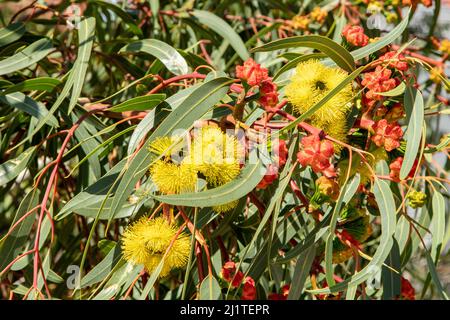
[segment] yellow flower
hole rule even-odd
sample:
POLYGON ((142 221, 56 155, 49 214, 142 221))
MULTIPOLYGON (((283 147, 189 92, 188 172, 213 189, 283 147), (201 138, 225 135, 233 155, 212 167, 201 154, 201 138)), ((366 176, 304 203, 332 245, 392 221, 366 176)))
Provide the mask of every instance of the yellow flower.
POLYGON ((152 154, 155 160, 149 168, 151 178, 161 192, 165 194, 177 194, 187 192, 194 191, 198 179, 197 174, 197 170, 192 165, 185 163, 184 159, 182 159, 183 143, 182 139, 179 137, 161 137, 156 139, 149 145, 148 149, 152 154))
POLYGON ((164 160, 171 160, 172 156, 173 155, 177 154, 182 151, 183 144, 182 138, 173 136, 175 137, 158 137, 148 146, 148 150, 152 153, 155 158, 162 156, 164 160))
MULTIPOLYGON (((194 132, 193 142, 191 143, 189 163, 199 171, 205 178, 209 185, 216 187, 226 184, 236 178, 240 172, 240 162, 244 155, 244 150, 242 146, 235 137, 224 133, 220 128, 211 126, 205 126, 194 132)), ((237 206, 238 201, 232 201, 232 202, 217 206, 213 206, 214 212, 223 213, 229 211, 237 206)))
MULTIPOLYGON (((316 126, 323 130, 328 135, 335 139, 345 143, 347 142, 347 132, 348 134, 347 121, 344 115, 343 117, 336 117, 335 122, 333 123, 327 123, 323 124, 318 121, 312 121, 312 125, 316 126)), ((343 148, 339 143, 333 143, 335 152, 337 154, 339 154, 343 148)))
POLYGON ((325 20, 328 14, 328 12, 319 7, 315 7, 311 12, 310 15, 312 19, 320 23, 323 23, 325 20))
MULTIPOLYGON (((135 264, 143 264, 148 273, 152 273, 156 269, 170 245, 176 234, 177 230, 175 226, 171 225, 162 217, 150 220, 146 217, 143 217, 125 230, 122 239, 122 248, 124 257, 126 260, 135 264)), ((186 234, 182 233, 176 238, 165 259, 159 276, 163 277, 169 274, 172 269, 181 268, 185 266, 188 260, 190 249, 190 242, 189 238, 186 234)))
POLYGON ((434 81, 433 82, 438 84, 442 82, 443 73, 442 72, 439 68, 431 68, 430 73, 430 80, 434 81))
MULTIPOLYGON (((292 104, 296 112, 300 113, 304 113, 310 109, 326 95, 346 78, 347 73, 341 69, 328 67, 322 64, 319 60, 312 59, 307 61, 299 63, 296 69, 296 73, 292 76, 290 84, 287 85, 285 92, 288 99, 292 104)), ((328 124, 335 124, 338 120, 342 120, 351 107, 352 91, 352 87, 349 83, 339 92, 313 114, 311 120, 321 127, 328 124)))
POLYGON ((165 194, 176 194, 194 191, 197 183, 197 170, 192 165, 183 163, 177 164, 161 160, 159 160, 150 167, 150 174, 153 181, 161 192, 165 194))
POLYGON ((195 134, 191 147, 191 155, 189 158, 190 162, 199 172, 205 176, 207 182, 211 185, 215 187, 225 184, 236 178, 240 172, 240 161, 243 155, 243 148, 235 137, 224 133, 217 127, 208 126, 200 128, 195 134))
POLYGON ((445 39, 441 41, 439 49, 441 51, 444 53, 450 54, 450 40, 446 39, 445 39))
POLYGON ((291 20, 291 24, 295 29, 299 29, 306 30, 310 22, 310 19, 306 16, 296 16, 291 20))

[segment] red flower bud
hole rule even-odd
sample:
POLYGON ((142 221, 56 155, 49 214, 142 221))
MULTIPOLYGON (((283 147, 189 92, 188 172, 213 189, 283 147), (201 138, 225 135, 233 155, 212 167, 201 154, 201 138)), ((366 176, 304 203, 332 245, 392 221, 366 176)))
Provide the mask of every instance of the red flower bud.
POLYGON ((221 271, 221 275, 224 280, 228 281, 228 282, 232 280, 232 276, 234 275, 236 271, 236 267, 234 262, 230 261, 227 261, 223 266, 221 271))
POLYGON ((241 299, 244 300, 255 300, 256 298, 256 288, 254 280, 250 277, 246 277, 244 282, 242 294, 241 299))
POLYGON ((253 59, 250 58, 246 61, 245 61, 243 66, 236 66, 236 76, 242 80, 247 82, 251 86, 255 86, 260 84, 264 80, 268 79, 268 71, 266 68, 262 68, 261 65, 256 63, 253 59))
POLYGON ((370 139, 379 147, 383 146, 388 151, 392 151, 400 146, 400 140, 403 136, 403 132, 400 126, 396 122, 389 124, 386 119, 382 119, 374 124, 372 128, 375 133, 370 139))
POLYGON ((394 51, 390 51, 385 54, 378 59, 382 60, 380 61, 389 60, 388 65, 389 67, 394 68, 400 71, 405 71, 408 69, 408 65, 405 59, 404 55, 398 53, 394 51))
POLYGON ((330 141, 326 140, 321 140, 318 135, 311 135, 303 138, 301 141, 303 148, 297 155, 299 163, 303 166, 311 166, 314 172, 319 173, 319 172, 323 173, 326 177, 332 177, 336 175, 333 165, 329 162, 334 153, 334 146, 330 141))
POLYGON ((342 32, 342 36, 346 39, 347 42, 355 46, 359 46, 362 47, 367 45, 369 40, 368 35, 367 37, 364 33, 364 29, 363 28, 359 26, 354 26, 349 25, 345 26, 342 32))

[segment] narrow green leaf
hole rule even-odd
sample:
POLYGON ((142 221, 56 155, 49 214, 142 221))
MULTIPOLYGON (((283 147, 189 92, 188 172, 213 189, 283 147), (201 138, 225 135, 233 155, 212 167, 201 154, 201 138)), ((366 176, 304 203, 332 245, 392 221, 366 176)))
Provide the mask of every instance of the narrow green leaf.
POLYGON ((55 220, 60 220, 64 218, 71 213, 87 207, 94 205, 103 201, 108 191, 114 183, 114 182, 118 177, 120 172, 124 167, 126 163, 127 159, 123 159, 117 164, 109 171, 97 181, 79 193, 66 203, 59 213, 55 216, 55 220))
POLYGON ((386 182, 376 178, 375 181, 374 194, 380 211, 382 232, 381 233, 380 242, 376 251, 371 260, 360 272, 329 288, 310 290, 309 292, 313 294, 319 294, 342 291, 346 289, 347 287, 360 284, 371 277, 375 273, 379 271, 383 263, 389 254, 393 245, 393 237, 396 227, 396 209, 393 194, 386 182))
POLYGON ((17 22, 9 25, 5 27, 0 29, 0 47, 2 47, 11 43, 21 38, 25 32, 26 30, 25 25, 21 22, 17 22))
POLYGON ((18 91, 23 92, 36 90, 39 91, 46 91, 51 92, 57 86, 62 82, 58 79, 47 77, 38 77, 40 78, 28 79, 22 82, 11 86, 7 88, 2 92, 0 94, 4 95, 18 91))
POLYGON ((382 276, 383 291, 382 300, 387 300, 394 299, 401 294, 401 279, 400 270, 401 264, 399 247, 397 241, 394 239, 393 245, 391 251, 388 256, 385 262, 386 265, 397 271, 397 273, 385 266, 382 267, 382 276))
POLYGON ((446 206, 446 202, 443 195, 437 191, 433 193, 432 201, 432 205, 433 215, 431 223, 432 233, 432 240, 431 253, 436 265, 440 255, 443 248, 443 244, 445 233, 445 224, 446 206))
POLYGON ((256 163, 247 163, 238 178, 226 184, 216 188, 196 193, 188 193, 172 195, 168 195, 154 196, 155 199, 168 204, 196 207, 209 207, 224 204, 239 199, 247 194, 255 188, 267 171, 263 168, 261 160, 258 159, 256 163))
POLYGON ((298 300, 300 297, 306 280, 309 275, 312 263, 315 257, 315 247, 311 245, 311 247, 300 255, 297 260, 294 273, 292 280, 290 289, 289 291, 288 300, 298 300))
POLYGON ((142 111, 151 110, 164 100, 166 96, 165 94, 153 94, 151 95, 135 97, 108 109, 108 111, 116 112, 135 111, 142 111))
POLYGON ((404 92, 406 88, 405 82, 401 82, 398 86, 393 89, 390 90, 385 92, 377 92, 376 94, 384 96, 391 97, 397 96, 403 93, 405 93, 404 92))
POLYGON ((103 281, 107 275, 111 272, 116 265, 120 261, 122 256, 121 247, 119 243, 117 243, 112 250, 111 249, 104 259, 99 263, 87 274, 82 278, 81 283, 81 288, 87 287, 97 283, 103 281))
POLYGON ((1 164, 0 165, 0 185, 4 185, 10 181, 14 179, 26 168, 28 163, 36 150, 35 146, 29 148, 20 154, 17 158, 9 160, 1 164))
POLYGON ((332 263, 333 245, 333 241, 335 237, 335 232, 339 216, 342 209, 345 205, 348 202, 352 199, 357 190, 359 185, 360 179, 359 175, 355 175, 350 182, 348 182, 343 186, 336 203, 332 214, 329 229, 328 235, 326 240, 325 249, 325 266, 327 283, 331 286, 335 284, 334 276, 334 268, 332 263))
POLYGON ((426 251, 426 256, 428 268, 432 279, 438 292, 442 299, 446 300, 450 300, 447 293, 445 289, 442 285, 434 263, 432 258, 429 253, 428 250, 424 250, 426 251))
MULTIPOLYGON (((12 230, 8 237, 3 237, 0 241, 0 272, 19 255, 24 252, 23 248, 29 239, 30 233, 36 217, 36 212, 30 214, 12 230)), ((39 199, 39 190, 33 189, 24 197, 19 206, 11 226, 21 219, 24 215, 37 206, 39 199)))
POLYGON ((262 52, 297 47, 307 47, 319 50, 330 57, 339 67, 349 72, 353 72, 355 69, 355 63, 351 54, 343 47, 327 37, 315 35, 307 35, 305 36, 297 36, 276 40, 251 50, 251 52, 262 52))
POLYGON ((129 30, 133 32, 136 35, 141 38, 143 35, 142 31, 130 15, 117 5, 104 1, 90 1, 90 3, 97 5, 112 11, 119 17, 121 18, 124 23, 128 26, 129 30))
POLYGON ((249 56, 248 52, 244 43, 240 37, 230 25, 225 21, 216 15, 210 12, 202 10, 192 10, 191 14, 199 20, 199 22, 207 26, 226 40, 227 40, 241 58, 243 60, 248 60, 249 56))
POLYGON ((409 19, 408 20, 410 9, 403 15, 404 19, 392 30, 388 34, 376 41, 356 50, 352 51, 351 54, 356 61, 362 59, 379 50, 390 44, 399 37, 400 37, 408 25, 409 19))
POLYGON ((43 38, 31 44, 21 51, 5 59, 0 61, 0 76, 14 72, 28 67, 39 61, 48 55, 53 49, 51 41, 49 39, 43 38))
POLYGON ((153 39, 143 39, 145 40, 136 41, 129 44, 121 48, 119 52, 144 52, 151 55, 155 57, 159 60, 165 65, 168 70, 177 75, 188 74, 188 66, 186 61, 176 49, 166 43, 159 40, 153 39))
POLYGON ((49 116, 49 112, 41 102, 38 102, 20 92, 13 92, 15 93, 8 94, 4 96, 0 96, 0 101, 22 111, 27 113, 36 118, 40 120, 48 118, 48 124, 54 127, 58 127, 58 120, 52 115, 49 116))
POLYGON ((84 19, 80 21, 79 26, 78 34, 79 42, 77 58, 72 71, 73 73, 73 85, 68 109, 69 115, 74 107, 81 93, 85 79, 86 74, 88 66, 95 36, 95 25, 96 21, 94 17, 89 17, 84 19))
POLYGON ((405 179, 408 175, 416 160, 422 135, 422 127, 424 123, 424 104, 422 94, 417 90, 408 85, 405 94, 404 103, 408 121, 407 131, 405 135, 405 138, 407 142, 404 158, 400 172, 400 179, 405 179))

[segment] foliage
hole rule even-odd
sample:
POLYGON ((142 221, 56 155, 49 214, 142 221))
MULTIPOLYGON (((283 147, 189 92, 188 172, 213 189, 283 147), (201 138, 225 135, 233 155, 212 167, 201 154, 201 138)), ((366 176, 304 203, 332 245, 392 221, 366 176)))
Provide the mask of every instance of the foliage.
POLYGON ((6 1, 0 5, 0 294, 3 299, 415 299, 432 298, 449 299, 444 277, 450 238, 448 219, 448 112, 450 85, 447 75, 450 41, 437 34, 439 13, 450 9, 439 1, 362 0, 344 1, 180 1, 74 1, 55 0, 49 1, 6 1), (432 15, 424 20, 428 29, 417 30, 413 22, 427 5, 432 15))

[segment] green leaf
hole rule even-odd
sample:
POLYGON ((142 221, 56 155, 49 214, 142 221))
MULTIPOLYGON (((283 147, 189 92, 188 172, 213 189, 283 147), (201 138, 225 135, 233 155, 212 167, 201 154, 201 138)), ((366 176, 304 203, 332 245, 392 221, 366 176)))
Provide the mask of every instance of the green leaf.
POLYGON ((81 93, 85 79, 86 74, 95 37, 95 26, 96 20, 92 17, 82 19, 79 24, 78 34, 79 42, 77 58, 72 70, 73 78, 73 85, 69 103, 68 112, 71 113, 81 93))
POLYGON ((161 110, 159 111, 154 109, 149 112, 140 122, 137 126, 130 138, 128 145, 127 154, 130 155, 135 151, 138 146, 140 142, 154 127, 156 125, 161 121, 168 112, 165 110, 161 110))
MULTIPOLYGON (((0 241, 0 272, 19 255, 24 252, 23 247, 29 239, 30 233, 34 223, 36 215, 36 213, 31 213, 18 224, 11 232, 8 237, 3 237, 0 241)), ((21 219, 24 215, 37 206, 39 199, 39 190, 33 189, 22 199, 11 226, 21 219)))
POLYGON ((438 273, 437 273, 435 265, 433 260, 428 251, 429 250, 425 250, 426 257, 427 261, 427 265, 432 279, 441 298, 445 300, 449 300, 449 298, 444 287, 442 285, 440 281, 438 273))
POLYGON ((309 290, 310 293, 315 294, 320 294, 343 291, 348 287, 360 284, 371 277, 375 273, 379 271, 383 263, 389 254, 393 245, 393 238, 396 228, 396 209, 393 195, 387 183, 375 177, 374 185, 374 193, 376 201, 379 207, 381 219, 381 228, 382 228, 379 246, 378 247, 370 262, 359 272, 354 275, 335 285, 328 288, 313 290, 309 290))
POLYGON ((408 121, 408 128, 404 138, 407 141, 405 154, 400 173, 400 179, 405 179, 408 175, 416 160, 422 135, 422 128, 424 121, 424 103, 422 94, 411 86, 408 87, 405 94, 404 103, 408 121))
POLYGON ((210 275, 207 275, 203 280, 200 286, 200 300, 220 300, 221 298, 221 289, 219 284, 215 277, 210 275))
POLYGON ((360 181, 359 175, 355 175, 350 182, 346 182, 341 191, 338 198, 332 214, 329 229, 328 235, 326 239, 325 250, 325 266, 327 283, 331 286, 335 284, 334 276, 334 268, 332 263, 333 245, 333 241, 335 237, 335 232, 338 218, 343 207, 352 199, 358 188, 360 181))
POLYGON ((9 25, 5 27, 0 29, 0 47, 2 47, 15 41, 21 38, 24 34, 26 30, 25 25, 21 22, 17 22, 9 25))
POLYGON ((315 35, 308 35, 304 36, 297 36, 276 40, 251 50, 251 52, 260 52, 277 50, 295 47, 307 47, 319 50, 330 57, 339 67, 349 72, 353 72, 355 69, 355 63, 351 54, 343 47, 327 37, 315 35))
MULTIPOLYGON (((146 145, 158 137, 169 136, 176 130, 185 130, 192 126, 194 122, 216 104, 226 95, 229 86, 233 80, 226 78, 217 78, 204 83, 195 90, 189 97, 185 99, 177 109, 171 112, 146 141, 146 145)), ((145 173, 151 163, 151 155, 144 146, 129 163, 121 173, 122 178, 117 188, 111 208, 110 213, 111 219, 117 213, 132 191, 135 185, 145 173)))
POLYGON ((210 12, 201 10, 194 10, 189 13, 199 20, 199 22, 207 26, 226 40, 227 40, 242 60, 248 60, 249 56, 248 52, 244 43, 240 37, 230 25, 222 19, 216 15, 210 12))
POLYGON ((404 92, 406 88, 405 82, 401 82, 398 86, 391 90, 384 92, 376 93, 376 94, 384 96, 391 97, 397 96, 403 93, 405 93, 404 92))
POLYGON ((151 95, 135 97, 108 109, 108 111, 116 112, 135 111, 142 111, 151 110, 159 104, 165 99, 166 95, 164 94, 153 94, 151 95))
POLYGON ((178 51, 171 46, 166 43, 159 40, 153 39, 143 39, 145 40, 136 41, 129 44, 121 48, 119 52, 144 52, 151 55, 155 57, 159 60, 165 65, 168 70, 177 75, 188 74, 188 66, 185 60, 178 51))
POLYGON ((111 272, 116 265, 121 260, 122 254, 120 245, 118 242, 114 247, 106 256, 103 260, 99 263, 87 274, 82 278, 81 283, 81 288, 87 287, 97 283, 103 281, 107 275, 111 272))
POLYGON ((311 267, 315 257, 315 248, 313 245, 309 248, 298 257, 293 276, 291 285, 288 296, 287 300, 298 300, 300 297, 306 280, 309 275, 311 267))
POLYGON ((31 44, 21 51, 5 59, 0 61, 0 76, 14 72, 28 67, 34 64, 42 59, 48 55, 53 49, 51 41, 45 38, 43 38, 31 44))
POLYGON ((397 272, 394 271, 385 266, 382 267, 382 276, 383 291, 382 300, 388 300, 393 299, 400 295, 401 291, 401 280, 400 269, 401 265, 400 252, 398 244, 395 238, 393 244, 391 251, 388 256, 385 262, 386 265, 397 271, 397 272))
POLYGON ((255 188, 267 171, 263 168, 261 160, 257 159, 256 163, 247 163, 243 169, 239 177, 228 183, 219 187, 196 193, 189 193, 169 195, 154 196, 155 199, 168 204, 177 205, 196 207, 207 207, 219 205, 231 202, 235 200, 239 199, 247 194, 255 188))
POLYGON ((36 90, 39 91, 44 91, 51 92, 57 86, 62 82, 58 79, 47 77, 38 77, 40 78, 28 79, 22 82, 11 86, 7 88, 2 92, 0 94, 4 95, 18 91, 23 92, 36 90))
POLYGON ((87 207, 95 205, 103 201, 108 191, 114 183, 114 182, 118 177, 120 172, 124 167, 126 163, 127 159, 123 159, 102 177, 84 190, 80 192, 64 205, 60 212, 55 216, 55 220, 60 220, 66 217, 71 213, 79 210, 86 209, 87 207))
MULTIPOLYGON (((102 209, 97 219, 103 220, 107 220, 110 218, 109 213, 110 207, 111 209, 112 198, 108 198, 103 205, 103 201, 99 201, 94 203, 87 204, 83 206, 82 205, 78 208, 72 210, 72 212, 85 217, 92 218, 96 218, 101 207, 102 209)), ((142 206, 143 202, 138 202, 137 204, 133 204, 127 203, 120 209, 114 217, 114 219, 121 219, 130 217, 134 213, 142 206)))
POLYGON ((144 36, 141 30, 130 15, 121 8, 118 6, 108 2, 104 1, 90 1, 90 3, 97 5, 112 11, 119 17, 121 18, 124 23, 128 26, 130 31, 132 32, 140 38, 144 36))
POLYGON ((432 240, 431 253, 436 265, 440 255, 443 248, 443 244, 445 233, 445 224, 446 206, 446 202, 444 196, 437 191, 433 193, 432 201, 432 205, 433 215, 431 223, 432 233, 432 240))
POLYGON ((26 168, 28 163, 36 150, 35 146, 29 148, 20 154, 17 158, 9 160, 1 164, 0 165, 0 185, 4 185, 10 181, 14 179, 26 168))
POLYGON ((58 127, 58 120, 52 115, 49 116, 49 112, 41 102, 38 102, 27 96, 19 92, 8 94, 4 96, 0 96, 0 101, 22 111, 27 113, 36 118, 40 120, 45 119, 48 115, 48 120, 48 124, 54 127, 58 127))

